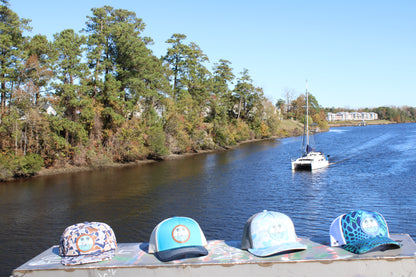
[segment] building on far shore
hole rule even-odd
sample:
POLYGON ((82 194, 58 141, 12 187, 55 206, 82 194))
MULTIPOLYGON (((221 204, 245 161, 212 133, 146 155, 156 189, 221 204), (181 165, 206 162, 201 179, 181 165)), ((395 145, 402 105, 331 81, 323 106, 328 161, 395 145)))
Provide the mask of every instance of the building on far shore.
POLYGON ((359 121, 366 120, 377 120, 378 118, 378 114, 373 112, 346 112, 330 113, 331 112, 327 113, 327 121, 340 121, 355 120, 359 121))

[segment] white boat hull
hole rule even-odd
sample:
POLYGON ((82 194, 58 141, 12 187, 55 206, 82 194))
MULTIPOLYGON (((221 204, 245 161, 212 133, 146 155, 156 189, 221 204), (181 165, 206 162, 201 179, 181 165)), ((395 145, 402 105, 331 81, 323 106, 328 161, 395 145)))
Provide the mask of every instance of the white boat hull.
POLYGON ((326 167, 330 164, 327 158, 321 152, 317 152, 313 151, 307 154, 307 155, 292 161, 292 170, 308 170, 310 171, 326 167))

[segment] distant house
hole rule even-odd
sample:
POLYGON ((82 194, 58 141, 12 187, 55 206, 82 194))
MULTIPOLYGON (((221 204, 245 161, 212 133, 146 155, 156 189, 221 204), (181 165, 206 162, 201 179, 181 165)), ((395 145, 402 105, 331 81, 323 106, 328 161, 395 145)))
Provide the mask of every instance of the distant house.
MULTIPOLYGON (((145 110, 144 106, 140 103, 139 102, 136 106, 134 111, 130 113, 129 112, 129 117, 140 119, 145 111, 145 110)), ((161 117, 162 117, 165 110, 165 107, 162 105, 156 105, 158 106, 154 106, 155 111, 158 116, 161 117)))
POLYGON ((359 112, 354 112, 350 113, 351 115, 351 120, 361 120, 359 121, 363 120, 363 114, 359 112))
POLYGON ((329 112, 328 114, 327 112, 327 121, 335 121, 336 119, 336 114, 334 113, 329 112))
POLYGON ((51 115, 56 116, 57 114, 56 110, 49 104, 46 104, 42 106, 42 109, 45 110, 48 115, 51 115))
POLYGON ((359 121, 366 120, 377 120, 378 118, 378 114, 373 112, 346 112, 330 113, 331 112, 327 113, 327 121, 338 121, 355 120, 359 121))
POLYGON ((369 115, 369 120, 378 120, 378 114, 374 112, 370 112, 369 115))

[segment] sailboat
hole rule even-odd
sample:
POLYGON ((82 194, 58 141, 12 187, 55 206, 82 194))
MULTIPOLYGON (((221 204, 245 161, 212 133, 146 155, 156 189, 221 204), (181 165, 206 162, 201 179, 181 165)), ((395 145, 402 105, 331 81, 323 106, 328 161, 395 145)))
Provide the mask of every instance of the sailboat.
POLYGON ((301 157, 294 160, 292 158, 292 170, 296 171, 297 170, 307 170, 312 171, 316 169, 327 167, 329 164, 328 157, 312 148, 310 141, 309 132, 309 122, 308 118, 309 112, 308 85, 306 85, 306 111, 304 129, 304 133, 302 141, 301 157))

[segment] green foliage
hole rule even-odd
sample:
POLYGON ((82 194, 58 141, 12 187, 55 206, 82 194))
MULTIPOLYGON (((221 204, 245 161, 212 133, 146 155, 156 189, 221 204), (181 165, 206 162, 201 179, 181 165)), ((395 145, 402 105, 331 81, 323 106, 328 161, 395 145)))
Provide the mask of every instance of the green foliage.
POLYGON ((222 126, 218 124, 214 126, 213 133, 213 138, 215 143, 222 147, 223 147, 236 144, 236 140, 234 135, 231 130, 231 129, 226 126, 222 126))
POLYGON ((165 145, 166 138, 165 137, 165 133, 163 132, 163 128, 159 126, 152 126, 148 131, 148 135, 147 142, 151 149, 153 154, 157 157, 160 156, 167 155, 169 152, 165 145))
MULTIPOLYGON (((236 77, 229 61, 222 59, 209 71, 209 58, 195 42, 186 42, 187 37, 182 34, 174 34, 166 41, 169 47, 165 56, 157 58, 149 47, 153 40, 142 36, 145 26, 144 22, 133 12, 108 6, 93 8, 86 21, 85 31, 82 35, 69 28, 56 34, 50 42, 43 34, 24 38, 23 31, 29 29, 28 20, 19 18, 9 7, 6 0, 0 4, 0 100, 0 154, 0 179, 36 174, 42 166, 50 167, 70 165, 97 167, 105 167, 117 162, 129 162, 149 158, 157 159, 171 153, 183 153, 233 145, 245 140, 287 135, 300 135, 299 124, 292 122, 294 126, 285 126, 280 119, 292 117, 299 121, 304 119, 305 95, 294 98, 291 91, 286 91, 285 100, 279 100, 276 107, 264 97, 262 88, 256 87, 246 68, 236 77), (45 104, 51 105, 55 111, 51 114, 46 114, 45 104)), ((383 119, 405 122, 416 121, 416 108, 381 107, 374 110, 383 119)), ((309 93, 310 113, 310 123, 314 122, 322 129, 327 129, 325 113, 313 95, 309 93)))
POLYGON ((113 160, 111 156, 103 149, 101 148, 96 149, 98 150, 90 149, 87 151, 86 156, 87 165, 93 168, 104 168, 112 165, 113 164, 113 160))
POLYGON ((20 19, 17 14, 12 11, 8 6, 8 2, 5 1, 0 4, 0 82, 0 99, 1 115, 5 112, 6 105, 12 94, 14 85, 18 83, 19 79, 19 71, 22 66, 21 61, 25 56, 23 44, 25 43, 25 39, 22 33, 26 30, 30 30, 30 27, 28 26, 29 20, 25 19, 20 19))
POLYGON ((406 106, 401 108, 395 107, 379 107, 371 110, 369 111, 376 112, 381 120, 387 120, 392 121, 397 123, 416 122, 416 108, 412 107, 406 107, 406 106))
POLYGON ((188 134, 185 129, 186 121, 183 115, 176 112, 176 110, 167 112, 169 113, 166 116, 166 121, 164 125, 164 131, 166 135, 166 142, 168 147, 172 153, 179 154, 187 152, 191 150, 192 144, 191 140, 188 134))
POLYGON ((144 137, 145 135, 141 127, 139 122, 135 120, 130 121, 125 123, 118 131, 115 135, 115 140, 113 144, 113 148, 112 152, 115 162, 131 162, 143 159, 149 154, 149 150, 145 146, 145 141, 144 137))
POLYGON ((244 121, 240 119, 239 119, 235 121, 235 122, 231 127, 232 133, 233 131, 233 136, 236 142, 237 142, 254 139, 255 137, 253 130, 251 130, 248 124, 244 121))
POLYGON ((0 179, 2 180, 7 179, 13 177, 25 177, 32 176, 41 170, 44 165, 44 162, 41 156, 37 154, 30 154, 25 156, 5 155, 0 155, 0 179))

